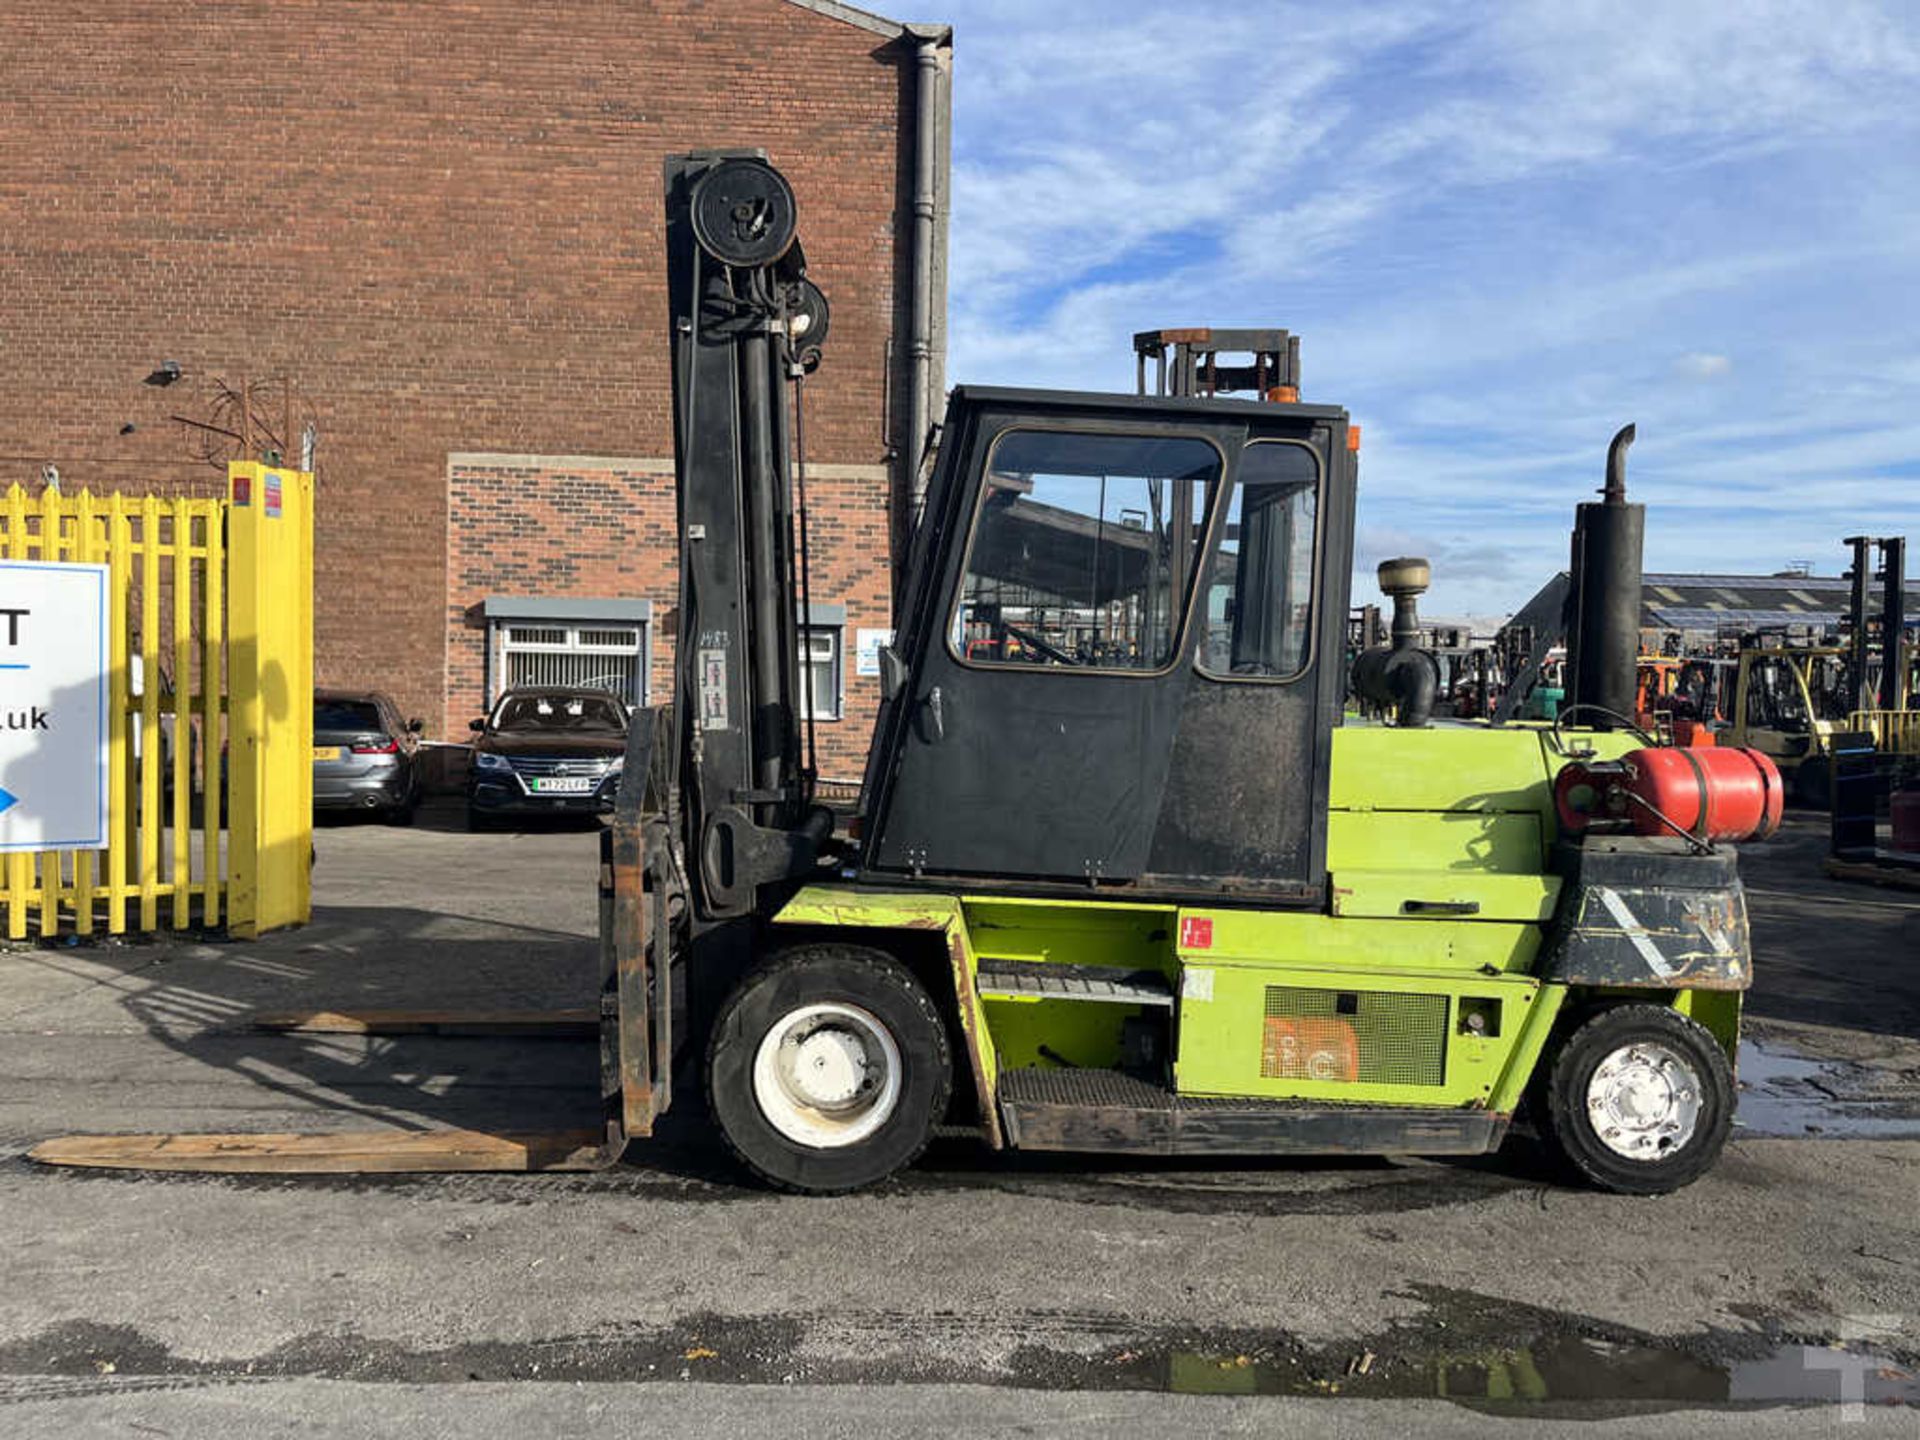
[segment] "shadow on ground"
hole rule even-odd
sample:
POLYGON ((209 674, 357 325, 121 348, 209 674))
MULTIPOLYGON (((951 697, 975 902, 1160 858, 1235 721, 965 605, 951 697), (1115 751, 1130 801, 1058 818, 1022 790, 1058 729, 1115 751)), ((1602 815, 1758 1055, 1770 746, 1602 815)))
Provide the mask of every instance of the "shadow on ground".
POLYGON ((1920 893, 1830 879, 1820 868, 1829 844, 1824 816, 1795 811, 1771 841, 1741 848, 1740 865, 1748 896, 1755 957, 1754 984, 1746 1005, 1751 1016, 1920 1040, 1920 893))

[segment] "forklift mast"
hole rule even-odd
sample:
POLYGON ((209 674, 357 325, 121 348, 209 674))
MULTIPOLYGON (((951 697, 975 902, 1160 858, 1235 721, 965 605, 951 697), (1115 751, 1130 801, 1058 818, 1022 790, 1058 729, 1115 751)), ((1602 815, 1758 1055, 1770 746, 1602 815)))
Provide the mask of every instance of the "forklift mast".
POLYGON ((678 155, 667 162, 665 177, 680 577, 671 753, 685 811, 690 890, 698 922, 751 913, 762 885, 808 871, 832 822, 813 805, 811 757, 803 761, 797 654, 802 557, 795 546, 789 385, 817 362, 827 314, 823 295, 806 277, 792 190, 757 150, 678 155))
POLYGON ((1298 401, 1300 381, 1300 338, 1284 329, 1189 327, 1137 332, 1132 339, 1136 358, 1136 394, 1187 397, 1247 393, 1282 404, 1298 401))
POLYGON ((792 190, 759 150, 699 152, 671 157, 664 168, 680 598, 672 701, 639 716, 632 727, 612 824, 603 835, 600 883, 602 1090, 610 1154, 630 1135, 646 1135, 670 1105, 676 1057, 727 979, 747 962, 769 887, 813 872, 832 830, 831 812, 813 804, 811 756, 804 753, 796 607, 807 597, 805 541, 795 542, 791 387, 817 365, 829 322, 825 296, 806 276, 792 190))

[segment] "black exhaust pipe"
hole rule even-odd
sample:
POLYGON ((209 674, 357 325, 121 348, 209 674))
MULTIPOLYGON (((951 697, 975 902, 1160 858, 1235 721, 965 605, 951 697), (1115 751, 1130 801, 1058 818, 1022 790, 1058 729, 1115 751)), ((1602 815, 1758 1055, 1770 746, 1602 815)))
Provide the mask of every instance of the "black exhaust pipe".
MULTIPOLYGON (((1641 586, 1645 507, 1626 501, 1626 452, 1635 439, 1636 427, 1630 423, 1619 430, 1609 445, 1602 502, 1578 504, 1572 544, 1568 626, 1569 645, 1567 705, 1583 705, 1631 719, 1635 708, 1641 605, 1641 586)), ((1608 715, 1589 710, 1588 714, 1600 728, 1613 728, 1608 715)))

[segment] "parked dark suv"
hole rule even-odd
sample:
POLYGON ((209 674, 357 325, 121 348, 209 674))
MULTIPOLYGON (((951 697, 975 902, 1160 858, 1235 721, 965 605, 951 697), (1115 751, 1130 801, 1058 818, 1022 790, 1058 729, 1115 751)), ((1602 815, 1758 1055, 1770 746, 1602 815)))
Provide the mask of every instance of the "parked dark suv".
POLYGON ((488 717, 470 722, 475 734, 468 790, 468 828, 482 829, 491 818, 509 814, 597 813, 611 808, 624 756, 629 710, 619 697, 607 691, 575 688, 527 688, 504 692, 488 717))
POLYGON ((372 691, 316 690, 314 699, 313 790, 315 810, 349 809, 375 813, 395 823, 410 823, 420 801, 420 781, 416 759, 421 720, 403 722, 391 698, 372 691))

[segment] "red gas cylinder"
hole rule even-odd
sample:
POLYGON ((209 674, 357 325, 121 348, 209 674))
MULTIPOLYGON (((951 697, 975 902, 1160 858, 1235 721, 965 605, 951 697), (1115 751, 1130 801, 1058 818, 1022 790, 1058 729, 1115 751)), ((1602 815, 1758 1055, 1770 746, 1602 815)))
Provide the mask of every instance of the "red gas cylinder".
POLYGON ((1785 797, 1779 772, 1769 756, 1750 748, 1718 747, 1664 747, 1638 750, 1622 758, 1630 774, 1626 789, 1646 804, 1629 806, 1637 833, 1664 833, 1669 828, 1647 811, 1649 806, 1704 841, 1764 839, 1779 829, 1785 797))
POLYGON ((1707 842, 1763 839, 1777 831, 1785 801, 1780 775, 1770 758, 1753 748, 1715 747, 1646 747, 1613 762, 1577 762, 1563 768, 1555 781, 1555 798, 1563 828, 1578 834, 1596 820, 1617 820, 1642 835, 1672 834, 1676 828, 1707 842))

